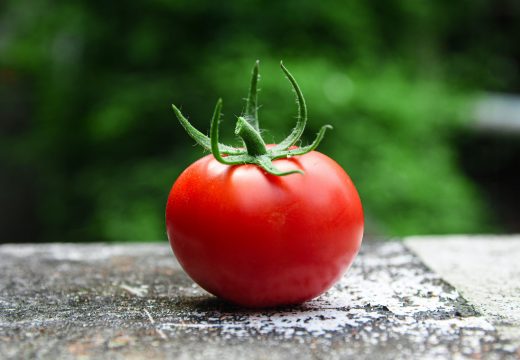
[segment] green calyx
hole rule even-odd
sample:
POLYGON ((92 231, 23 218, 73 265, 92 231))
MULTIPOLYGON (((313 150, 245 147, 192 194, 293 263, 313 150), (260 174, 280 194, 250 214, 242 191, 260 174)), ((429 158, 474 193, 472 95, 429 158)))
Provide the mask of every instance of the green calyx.
POLYGON ((268 149, 260 133, 258 117, 257 94, 257 87, 259 76, 259 62, 257 61, 253 67, 251 83, 244 113, 238 117, 235 133, 242 141, 244 148, 238 148, 219 143, 219 123, 221 115, 222 99, 218 100, 212 117, 209 137, 194 128, 175 105, 172 106, 176 116, 188 134, 200 145, 211 152, 217 161, 229 165, 254 164, 260 167, 271 175, 283 176, 296 173, 304 174, 302 170, 298 169, 282 172, 274 166, 273 160, 303 155, 315 149, 322 140, 327 129, 332 129, 330 125, 323 126, 319 131, 315 140, 309 145, 292 149, 289 149, 298 142, 304 131, 307 120, 307 109, 303 95, 295 79, 284 66, 281 62, 280 67, 288 79, 295 93, 298 107, 298 115, 296 125, 290 134, 280 143, 268 149))

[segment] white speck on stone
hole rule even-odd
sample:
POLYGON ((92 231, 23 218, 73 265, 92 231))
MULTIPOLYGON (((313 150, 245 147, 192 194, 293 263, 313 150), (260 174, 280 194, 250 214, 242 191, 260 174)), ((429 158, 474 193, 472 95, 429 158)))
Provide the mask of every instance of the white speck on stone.
POLYGON ((424 320, 425 324, 433 326, 442 332, 448 333, 452 333, 461 329, 477 329, 480 331, 493 331, 496 329, 488 321, 481 317, 468 317, 464 318, 455 318, 438 320, 434 319, 430 319, 424 320))
POLYGON ((123 284, 119 287, 125 290, 131 294, 134 295, 138 297, 144 297, 148 292, 148 285, 141 285, 137 287, 133 287, 125 284, 123 284))

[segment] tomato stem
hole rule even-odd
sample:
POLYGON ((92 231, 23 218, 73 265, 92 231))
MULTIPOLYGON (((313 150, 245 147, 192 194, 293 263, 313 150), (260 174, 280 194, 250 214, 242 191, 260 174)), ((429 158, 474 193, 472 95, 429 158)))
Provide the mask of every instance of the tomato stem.
POLYGON ((257 102, 257 86, 259 78, 259 60, 257 60, 254 66, 252 71, 252 75, 248 97, 247 99, 245 111, 243 116, 248 123, 257 131, 259 131, 258 109, 257 102))
POLYGON ((292 86, 295 93, 298 106, 298 114, 296 126, 295 126, 290 135, 277 145, 275 146, 274 150, 283 150, 287 149, 295 144, 299 140, 303 133, 306 125, 307 119, 307 110, 305 100, 301 91, 295 79, 289 71, 285 67, 281 61, 280 66, 282 70, 288 79, 292 86))
POLYGON ((251 124, 246 121, 244 117, 238 117, 238 118, 235 130, 235 134, 240 137, 243 141, 246 147, 247 153, 251 156, 256 156, 268 154, 265 143, 260 134, 251 124))
POLYGON ((228 165, 255 164, 271 175, 282 176, 297 173, 303 174, 303 170, 297 169, 286 171, 281 171, 274 166, 273 160, 303 155, 315 149, 324 137, 326 130, 332 128, 329 124, 321 128, 315 140, 309 145, 295 148, 290 148, 298 142, 304 131, 307 120, 307 109, 303 95, 295 79, 281 62, 280 67, 288 79, 295 93, 298 106, 298 116, 296 125, 288 137, 278 144, 268 149, 260 133, 258 122, 257 89, 259 74, 259 62, 257 61, 253 68, 249 92, 244 113, 238 119, 234 133, 242 139, 245 149, 236 148, 219 143, 219 124, 221 115, 222 99, 217 101, 211 122, 209 138, 191 125, 176 106, 172 105, 175 114, 183 127, 192 138, 205 149, 211 151, 215 159, 220 162, 228 165))
MULTIPOLYGON (((193 139, 206 150, 211 151, 210 138, 202 133, 190 124, 190 122, 185 118, 181 112, 176 106, 172 104, 172 107, 177 118, 188 134, 193 139)), ((230 146, 224 145, 219 143, 218 145, 220 152, 224 154, 237 155, 242 152, 241 150, 230 146)))

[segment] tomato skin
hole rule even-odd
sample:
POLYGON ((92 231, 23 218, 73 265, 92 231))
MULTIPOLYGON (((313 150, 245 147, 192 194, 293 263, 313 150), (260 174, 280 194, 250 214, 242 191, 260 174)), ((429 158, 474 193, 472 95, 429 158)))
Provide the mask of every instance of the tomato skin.
POLYGON ((174 253, 187 274, 204 289, 221 298, 246 307, 267 307, 300 303, 318 296, 332 286, 352 263, 361 245, 364 223, 362 205, 354 185, 343 169, 332 159, 316 151, 288 159, 275 160, 274 165, 281 170, 298 168, 304 171, 304 175, 296 174, 281 177, 268 174, 259 167, 251 164, 230 166, 217 162, 212 155, 205 156, 188 167, 178 178, 171 189, 166 208, 167 234, 174 253))

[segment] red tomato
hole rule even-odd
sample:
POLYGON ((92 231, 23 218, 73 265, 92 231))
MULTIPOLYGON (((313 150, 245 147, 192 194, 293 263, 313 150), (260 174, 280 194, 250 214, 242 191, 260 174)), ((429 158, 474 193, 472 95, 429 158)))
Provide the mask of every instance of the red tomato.
POLYGON ((166 208, 166 221, 168 237, 174 253, 187 274, 205 290, 230 302, 249 307, 266 307, 301 303, 320 295, 333 285, 351 265, 361 245, 364 224, 362 206, 357 192, 350 178, 336 162, 319 152, 312 151, 307 154, 288 159, 273 160, 274 165, 281 171, 298 168, 304 171, 304 175, 277 176, 269 174, 254 164, 230 166, 220 163, 210 154, 189 166, 180 176, 171 189, 166 208))

